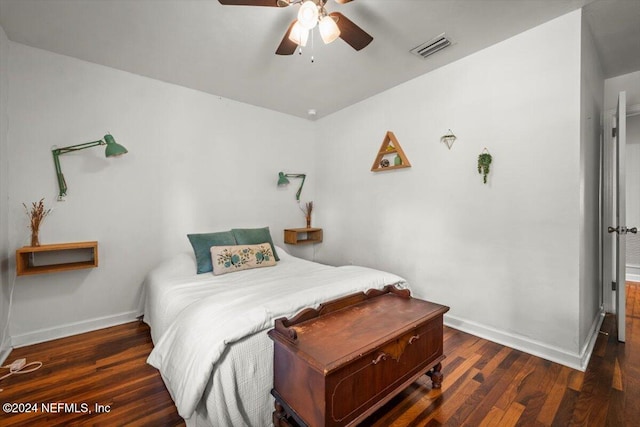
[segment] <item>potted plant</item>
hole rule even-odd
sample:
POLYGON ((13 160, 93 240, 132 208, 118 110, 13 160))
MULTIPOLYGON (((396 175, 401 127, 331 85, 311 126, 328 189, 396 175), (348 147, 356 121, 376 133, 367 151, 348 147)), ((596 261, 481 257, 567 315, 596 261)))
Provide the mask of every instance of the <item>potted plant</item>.
POLYGON ((311 216, 313 209, 313 203, 314 202, 310 201, 305 204, 305 209, 304 207, 303 212, 305 213, 306 223, 306 228, 311 228, 311 216))
POLYGON ((492 157, 489 153, 486 147, 484 150, 478 157, 477 167, 478 173, 483 175, 483 181, 486 185, 487 181, 487 177, 490 171, 490 166, 492 161, 492 157))

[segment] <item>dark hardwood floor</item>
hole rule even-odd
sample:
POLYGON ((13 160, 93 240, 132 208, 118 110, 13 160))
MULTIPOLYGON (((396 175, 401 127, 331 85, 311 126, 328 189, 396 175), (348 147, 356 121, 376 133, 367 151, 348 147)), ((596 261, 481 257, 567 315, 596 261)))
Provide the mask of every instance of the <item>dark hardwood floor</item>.
MULTIPOLYGON (((447 357, 443 364, 444 382, 441 390, 431 390, 429 378, 420 379, 367 420, 363 425, 376 427, 441 426, 636 426, 640 424, 640 284, 627 284, 627 343, 617 343, 614 317, 607 315, 586 372, 580 372, 473 336, 450 328, 445 328, 445 353, 447 357)), ((10 354, 6 364, 24 356, 28 361, 43 361, 43 368, 29 374, 15 375, 0 381, 0 400, 4 410, 0 412, 0 426, 44 425, 167 426, 183 425, 157 371, 145 363, 152 346, 147 325, 134 322, 102 330, 17 349, 10 354), (24 404, 11 406, 21 413, 7 413, 6 403, 24 404), (35 404, 39 412, 23 412, 28 406, 35 404)))

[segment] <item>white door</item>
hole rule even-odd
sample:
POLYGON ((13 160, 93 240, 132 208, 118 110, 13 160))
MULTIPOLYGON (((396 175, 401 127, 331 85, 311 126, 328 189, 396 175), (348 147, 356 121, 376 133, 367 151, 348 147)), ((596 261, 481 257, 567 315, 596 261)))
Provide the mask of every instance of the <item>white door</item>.
POLYGON ((627 230, 626 223, 626 183, 625 160, 626 130, 626 92, 620 92, 616 111, 615 120, 616 170, 616 202, 615 211, 616 225, 615 229, 616 233, 615 265, 616 275, 616 311, 618 331, 618 341, 625 342, 626 330, 626 237, 627 230))

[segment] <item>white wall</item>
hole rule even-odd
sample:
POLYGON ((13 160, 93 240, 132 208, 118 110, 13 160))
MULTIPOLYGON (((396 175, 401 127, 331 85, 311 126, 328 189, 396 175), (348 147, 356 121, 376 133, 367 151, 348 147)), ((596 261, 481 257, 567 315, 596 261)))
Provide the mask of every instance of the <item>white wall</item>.
MULTIPOLYGON (((598 315, 603 312, 602 301, 600 238, 600 159, 602 118, 604 99, 604 76, 591 31, 583 15, 581 38, 581 81, 580 116, 581 120, 580 133, 580 289, 580 306, 579 341, 583 347, 587 345, 594 345, 596 341, 589 338, 596 338, 602 318, 598 315)), ((587 350, 581 347, 581 353, 587 350)))
POLYGON ((10 349, 10 343, 8 326, 8 305, 10 289, 11 276, 9 268, 9 259, 10 247, 8 237, 8 210, 7 195, 9 187, 8 181, 7 134, 7 114, 8 84, 7 80, 8 68, 9 42, 1 26, 0 28, 0 363, 7 356, 10 349))
POLYGON ((17 278, 11 332, 15 346, 126 321, 138 314, 139 294, 145 273, 162 259, 180 250, 191 250, 186 233, 226 230, 233 227, 270 227, 276 243, 282 245, 282 228, 304 225, 304 217, 295 204, 295 188, 277 189, 277 174, 280 170, 309 173, 302 198, 313 197, 316 174, 312 153, 313 127, 312 122, 10 42, 9 81, 10 86, 8 147, 9 167, 9 247, 13 250, 30 242, 23 205, 44 197, 46 205, 54 209, 42 224, 40 243, 99 240, 100 266, 94 269, 17 278), (68 187, 66 202, 56 202, 57 187, 51 149, 100 139, 108 131, 130 151, 127 155, 107 160, 101 147, 64 155, 60 159, 68 187))
POLYGON ((316 257, 326 262, 363 264, 393 271, 408 279, 418 296, 451 306, 446 323, 569 365, 580 367, 584 343, 580 333, 580 294, 581 214, 583 209, 581 143, 581 12, 575 11, 320 120, 317 153, 319 165, 317 222, 328 231, 316 257), (387 130, 393 131, 414 167, 395 171, 372 173, 370 167, 387 130), (493 156, 492 171, 486 186, 476 169, 477 157, 486 147, 493 156), (459 137, 450 151, 439 139, 449 128, 459 137))

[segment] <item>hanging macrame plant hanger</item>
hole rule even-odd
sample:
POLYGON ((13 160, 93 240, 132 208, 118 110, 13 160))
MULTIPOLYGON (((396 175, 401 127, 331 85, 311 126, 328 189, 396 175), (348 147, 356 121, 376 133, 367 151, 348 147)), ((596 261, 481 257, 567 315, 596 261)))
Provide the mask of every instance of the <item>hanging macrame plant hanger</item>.
POLYGON ((441 142, 443 142, 447 145, 448 149, 450 149, 457 138, 449 128, 448 132, 449 131, 448 133, 441 137, 441 142))

